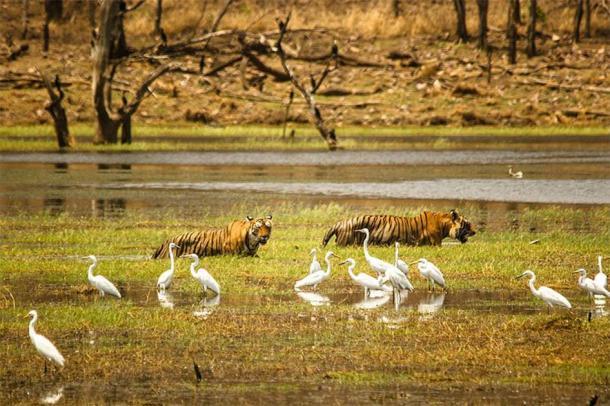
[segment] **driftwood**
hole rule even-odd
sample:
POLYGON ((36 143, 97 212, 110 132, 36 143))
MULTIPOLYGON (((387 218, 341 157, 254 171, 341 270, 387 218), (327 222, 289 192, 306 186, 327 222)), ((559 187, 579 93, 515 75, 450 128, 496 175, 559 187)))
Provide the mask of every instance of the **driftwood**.
MULTIPOLYGON (((279 36, 275 46, 276 52, 280 59, 283 68, 285 72, 289 77, 292 84, 302 95, 306 102, 309 108, 313 122, 321 136, 327 143, 329 150, 337 150, 337 142, 335 130, 326 126, 321 113, 316 103, 313 95, 319 86, 326 75, 324 74, 319 81, 312 80, 312 88, 310 92, 305 86, 295 75, 291 68, 287 65, 286 56, 282 48, 282 41, 286 33, 287 26, 290 20, 290 12, 284 21, 278 19, 279 36)), ((336 45, 333 45, 332 54, 336 56, 338 52, 336 45)))
POLYGON ((58 146, 63 149, 73 147, 75 143, 74 137, 69 133, 67 116, 64 107, 61 105, 64 98, 64 94, 60 80, 58 75, 55 76, 54 84, 56 93, 47 77, 37 67, 37 70, 43 83, 46 88, 49 95, 50 101, 45 104, 45 108, 49 113, 54 121, 54 125, 57 138, 58 146))

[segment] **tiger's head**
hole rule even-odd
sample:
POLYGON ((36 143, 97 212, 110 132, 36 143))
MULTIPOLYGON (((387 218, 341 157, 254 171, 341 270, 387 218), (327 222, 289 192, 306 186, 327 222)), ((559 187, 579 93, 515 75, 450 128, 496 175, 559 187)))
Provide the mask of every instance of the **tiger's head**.
POLYGON ((270 215, 265 216, 267 217, 255 219, 251 216, 247 216, 246 219, 249 224, 248 237, 248 247, 254 247, 260 245, 265 245, 271 236, 272 226, 272 216, 270 215))
POLYGON ((450 210, 449 215, 451 222, 449 230, 449 236, 456 239, 462 243, 466 243, 469 237, 475 235, 476 233, 470 221, 465 218, 459 214, 456 210, 450 210))

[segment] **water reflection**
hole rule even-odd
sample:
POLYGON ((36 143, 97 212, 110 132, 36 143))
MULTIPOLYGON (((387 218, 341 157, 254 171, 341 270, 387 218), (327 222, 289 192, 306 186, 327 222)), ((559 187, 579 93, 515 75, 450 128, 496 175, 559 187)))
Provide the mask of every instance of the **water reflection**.
POLYGON ((55 173, 67 173, 69 168, 69 167, 68 163, 54 163, 55 173))
POLYGON ((417 312, 425 316, 431 316, 439 311, 443 306, 446 294, 445 291, 441 293, 428 293, 425 297, 421 299, 418 305, 417 312))
POLYGON ((94 217, 103 218, 107 217, 114 218, 122 216, 125 212, 127 204, 126 199, 122 198, 111 198, 109 199, 96 199, 92 201, 92 213, 94 217))
POLYGON ((162 308, 173 309, 174 307, 174 299, 172 295, 168 292, 162 289, 157 291, 157 296, 159 303, 162 308))
POLYGON ((330 305, 330 298, 321 294, 314 292, 296 291, 296 294, 303 300, 310 303, 313 306, 319 306, 330 305))
POLYGON ((63 396, 63 393, 64 387, 62 386, 55 390, 51 391, 50 391, 44 395, 40 398, 40 402, 44 404, 54 404, 61 400, 63 396))
POLYGON ((608 315, 608 313, 606 309, 606 297, 601 295, 594 295, 594 313, 595 317, 604 317, 608 315))
POLYGON ((390 301, 392 295, 390 292, 378 291, 372 291, 370 296, 359 302, 354 304, 354 307, 365 310, 378 308, 383 306, 390 301), (377 292, 373 296, 373 292, 377 292))
POLYGON ((206 297, 200 302, 197 309, 193 311, 193 315, 198 318, 206 319, 215 312, 216 308, 220 303, 220 295, 217 295, 209 299, 206 297))
POLYGON ((109 164, 99 163, 101 164, 97 164, 97 166, 98 172, 105 173, 116 173, 116 172, 120 173, 131 172, 132 167, 131 164, 109 164))

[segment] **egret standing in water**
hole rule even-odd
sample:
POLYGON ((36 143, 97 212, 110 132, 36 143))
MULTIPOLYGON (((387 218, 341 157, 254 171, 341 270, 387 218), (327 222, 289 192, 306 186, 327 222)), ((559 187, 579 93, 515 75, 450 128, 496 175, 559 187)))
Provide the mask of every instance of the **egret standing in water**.
POLYGON ((417 264, 420 274, 427 280, 428 284, 428 290, 435 290, 435 284, 437 284, 446 290, 446 284, 442 272, 432 263, 424 258, 420 258, 419 260, 411 263, 412 264, 417 264))
POLYGON ((368 247, 368 243, 370 236, 370 231, 366 228, 355 230, 356 231, 365 234, 365 238, 363 244, 363 249, 365 258, 367 262, 373 271, 377 273, 379 277, 384 276, 388 268, 393 268, 399 270, 395 266, 378 258, 374 257, 369 254, 368 247))
POLYGON ((197 280, 202 286, 204 291, 204 295, 207 296, 207 290, 208 288, 217 295, 220 295, 220 286, 217 282, 208 271, 202 268, 196 271, 195 272, 195 268, 199 265, 199 257, 194 253, 192 254, 182 255, 183 258, 187 257, 192 259, 193 261, 190 266, 190 271, 193 278, 197 280))
POLYGON ((64 358, 52 342, 42 335, 36 333, 34 326, 38 318, 38 314, 35 310, 31 310, 28 314, 31 319, 29 326, 29 335, 32 343, 40 355, 41 354, 45 361, 45 374, 47 371, 46 361, 48 360, 55 363, 63 368, 65 362, 64 358))
POLYGON ((408 266, 406 262, 399 258, 399 242, 395 242, 395 263, 394 265, 408 277, 408 273, 409 271, 408 266))
POLYGON ((549 309, 555 306, 559 306, 571 309, 572 307, 570 303, 564 296, 552 289, 544 286, 542 286, 538 289, 535 288, 534 285, 536 278, 535 274, 530 270, 527 270, 515 278, 518 279, 527 276, 530 278, 528 284, 533 295, 538 298, 544 301, 549 307, 549 309))
POLYGON ((97 265, 97 259, 94 255, 90 255, 85 257, 93 261, 88 270, 88 279, 92 286, 94 286, 100 292, 101 296, 105 296, 107 294, 121 298, 121 294, 120 293, 113 283, 112 283, 102 275, 98 275, 94 276, 93 271, 97 265))
POLYGON ((360 273, 356 275, 353 273, 356 263, 354 259, 349 258, 339 264, 340 265, 344 264, 349 263, 348 272, 352 280, 357 284, 364 288, 364 298, 366 299, 369 295, 371 290, 385 290, 389 288, 382 284, 380 280, 373 277, 369 275, 364 273, 360 273))
POLYGON ((172 282, 175 268, 174 252, 174 248, 179 248, 181 247, 172 242, 169 244, 170 268, 171 269, 166 270, 158 277, 157 287, 162 290, 169 288, 172 282))
POLYGON ((581 268, 573 272, 575 273, 579 273, 578 285, 589 294, 590 298, 594 295, 600 295, 610 297, 610 292, 604 287, 597 284, 593 279, 586 277, 586 270, 581 268))
POLYGON ((337 257, 332 251, 328 251, 325 257, 325 261, 327 265, 327 271, 320 270, 313 273, 309 274, 304 278, 296 282, 294 286, 295 290, 300 290, 300 288, 308 286, 313 286, 314 289, 316 289, 318 284, 325 280, 330 276, 331 270, 331 266, 330 257, 337 257))
POLYGON ((317 259, 317 249, 313 248, 309 254, 313 256, 312 261, 310 265, 309 274, 319 271, 323 270, 320 263, 317 259))

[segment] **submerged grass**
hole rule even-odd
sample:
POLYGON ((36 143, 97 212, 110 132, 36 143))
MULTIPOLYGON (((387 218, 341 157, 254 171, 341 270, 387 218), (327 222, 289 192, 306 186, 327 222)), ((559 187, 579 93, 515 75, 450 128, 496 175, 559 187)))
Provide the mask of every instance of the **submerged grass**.
MULTIPOLYGON (((222 285, 222 301, 204 318, 195 317, 202 294, 188 273, 187 261, 178 259, 176 277, 170 292, 186 299, 172 310, 159 308, 154 287, 157 276, 168 267, 168 261, 145 259, 166 236, 202 225, 222 225, 235 217, 231 214, 197 221, 174 218, 170 212, 151 214, 127 212, 123 217, 111 219, 28 213, 0 219, 0 339, 4 367, 0 373, 1 399, 10 399, 9 393, 23 383, 41 380, 42 360, 34 355, 27 334, 26 312, 35 307, 41 315, 37 330, 54 341, 67 359, 60 381, 121 385, 137 382, 189 384, 194 381, 192 360, 201 365, 207 384, 254 384, 268 382, 314 385, 324 382, 347 387, 395 384, 413 385, 428 382, 437 385, 502 385, 581 384, 590 387, 606 385, 609 375, 607 343, 610 336, 610 318, 604 317, 587 322, 589 306, 586 296, 577 287, 573 270, 584 267, 593 272, 598 254, 608 255, 610 217, 607 208, 590 209, 587 220, 594 224, 587 232, 571 233, 572 219, 581 215, 578 209, 532 209, 522 214, 551 225, 552 232, 535 234, 540 244, 529 245, 532 235, 529 231, 482 232, 466 245, 401 248, 401 256, 408 261, 424 256, 439 265, 450 284, 449 295, 458 295, 465 290, 490 291, 533 309, 525 313, 482 311, 471 306, 452 306, 428 318, 406 308, 396 313, 390 305, 369 312, 355 309, 347 302, 313 308, 292 293, 292 284, 308 270, 310 248, 318 245, 326 227, 337 219, 352 214, 348 207, 335 205, 307 208, 285 205, 275 211, 273 237, 256 258, 218 257, 203 258, 202 263, 222 285), (541 283, 561 291, 576 305, 572 312, 557 310, 548 315, 541 303, 529 298, 525 282, 512 279, 526 268, 534 269, 541 283), (125 299, 99 298, 87 288, 87 263, 79 258, 90 253, 100 256, 99 273, 116 282, 125 294, 125 299)), ((358 292, 349 279, 345 269, 335 264, 331 278, 319 287, 322 294, 358 292)), ((356 258, 359 271, 367 271, 360 248, 330 245, 338 256, 356 258)), ((393 249, 373 246, 372 255, 391 260, 393 249)), ((426 286, 413 270, 411 278, 419 291, 426 286)), ((414 214, 407 208, 387 208, 390 213, 414 214)))

